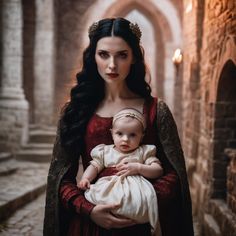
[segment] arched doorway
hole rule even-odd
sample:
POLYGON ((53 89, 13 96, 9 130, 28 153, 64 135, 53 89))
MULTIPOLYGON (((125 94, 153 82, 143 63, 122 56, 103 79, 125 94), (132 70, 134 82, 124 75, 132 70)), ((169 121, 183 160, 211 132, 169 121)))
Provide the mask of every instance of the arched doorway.
MULTIPOLYGON (((236 207, 235 203, 236 195, 236 188, 235 184, 236 174, 235 170, 236 158, 236 79, 236 65, 234 61, 229 59, 221 65, 224 65, 220 71, 216 92, 215 103, 213 103, 213 119, 212 148, 210 154, 212 157, 210 170, 209 168, 211 185, 210 198, 208 212, 204 214, 204 233, 210 236, 209 231, 213 222, 215 224, 214 231, 219 233, 216 235, 233 235, 236 231, 235 222, 232 218, 232 214, 236 214, 236 207)), ((234 57, 227 57, 232 58, 234 57)))
POLYGON ((229 169, 227 174, 227 169, 229 161, 225 153, 225 148, 236 148, 236 66, 232 60, 228 60, 224 65, 219 78, 215 107, 215 119, 214 123, 213 146, 213 171, 212 176, 213 186, 212 197, 217 198, 226 199, 227 195, 227 175, 231 174, 229 169))

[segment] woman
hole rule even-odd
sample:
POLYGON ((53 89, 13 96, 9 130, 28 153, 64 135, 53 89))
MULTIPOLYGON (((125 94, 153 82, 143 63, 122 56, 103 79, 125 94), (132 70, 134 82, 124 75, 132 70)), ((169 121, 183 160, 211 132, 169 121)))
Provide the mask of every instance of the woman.
MULTIPOLYGON (((78 168, 78 162, 80 155, 85 169, 91 160, 89 153, 99 143, 109 144, 113 143, 110 131, 113 115, 122 109, 129 107, 135 108, 145 115, 147 122, 146 133, 143 139, 143 144, 154 144, 157 148, 157 155, 161 161, 164 172, 163 177, 151 181, 156 192, 158 201, 161 230, 163 236, 170 236, 174 235, 189 236, 193 235, 191 208, 191 203, 183 154, 174 120, 166 104, 151 97, 151 89, 145 81, 145 67, 143 54, 140 45, 141 32, 137 26, 122 18, 115 19, 104 19, 92 25, 89 30, 90 43, 83 56, 83 69, 77 76, 77 84, 71 91, 71 100, 64 108, 59 125, 57 138, 54 148, 53 157, 49 171, 44 226, 44 235, 86 235, 90 236, 111 235, 151 235, 151 229, 149 224, 137 224, 132 220, 112 215, 111 211, 120 206, 112 205, 94 205, 88 202, 76 185, 76 175, 78 168)), ((98 176, 102 177, 114 174, 118 171, 113 168, 107 168, 98 176)))

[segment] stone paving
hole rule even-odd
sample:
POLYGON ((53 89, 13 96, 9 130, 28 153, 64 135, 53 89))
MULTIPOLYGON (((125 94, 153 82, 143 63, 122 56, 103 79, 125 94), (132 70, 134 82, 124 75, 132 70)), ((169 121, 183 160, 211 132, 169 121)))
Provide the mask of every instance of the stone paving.
POLYGON ((1 209, 0 220, 2 221, 10 215, 16 210, 34 199, 45 190, 46 184, 47 175, 48 173, 49 163, 36 163, 21 161, 14 160, 10 160, 2 163, 1 164, 2 174, 5 170, 6 175, 0 176, 0 211, 1 209), (8 173, 8 168, 12 167, 15 171, 8 173))
POLYGON ((43 234, 43 222, 44 212, 45 198, 45 194, 41 194, 38 198, 24 207, 19 210, 8 219, 2 226, 0 224, 0 236, 42 236, 43 234))

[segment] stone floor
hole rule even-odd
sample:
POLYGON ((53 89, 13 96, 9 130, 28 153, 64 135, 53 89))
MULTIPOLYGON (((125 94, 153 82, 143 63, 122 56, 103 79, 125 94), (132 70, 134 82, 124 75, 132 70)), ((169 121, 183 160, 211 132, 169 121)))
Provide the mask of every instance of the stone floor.
POLYGON ((43 222, 45 199, 45 194, 42 194, 32 202, 28 204, 24 207, 19 210, 15 213, 1 226, 0 233, 1 236, 42 236, 43 234, 43 222))
POLYGON ((20 161, 13 159, 9 159, 0 162, 0 235, 19 236, 23 235, 32 236, 42 235, 42 224, 44 203, 46 183, 49 165, 49 163, 36 163, 25 161, 20 161))

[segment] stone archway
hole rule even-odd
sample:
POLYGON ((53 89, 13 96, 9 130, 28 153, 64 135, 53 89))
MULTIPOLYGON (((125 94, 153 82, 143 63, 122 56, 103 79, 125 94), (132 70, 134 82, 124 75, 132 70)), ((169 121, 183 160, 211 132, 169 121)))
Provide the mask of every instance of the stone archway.
POLYGON ((227 181, 227 168, 229 161, 224 152, 225 148, 231 148, 235 147, 236 141, 236 130, 235 126, 236 122, 236 113, 235 115, 236 105, 236 66, 232 60, 228 60, 224 65, 221 72, 218 83, 217 95, 216 99, 215 108, 214 131, 213 140, 213 171, 212 175, 213 179, 213 188, 212 197, 217 198, 226 199, 227 191, 226 183, 227 181))
POLYGON ((209 107, 206 118, 208 123, 212 124, 207 132, 210 140, 208 148, 209 153, 208 166, 209 177, 205 180, 210 180, 209 191, 209 200, 207 210, 204 215, 203 226, 205 235, 212 235, 210 232, 212 222, 214 222, 215 226, 214 230, 218 231, 218 235, 234 235, 236 231, 235 223, 232 219, 232 212, 236 214, 235 200, 236 196, 235 195, 236 190, 234 181, 236 177, 233 163, 235 163, 236 149, 236 130, 235 126, 236 122, 236 93, 236 43, 234 36, 229 36, 224 39, 219 55, 219 60, 215 69, 213 78, 211 82, 209 93, 209 107))
POLYGON ((213 103, 214 119, 214 123, 212 141, 212 157, 209 161, 212 170, 209 170, 211 174, 210 198, 208 212, 204 214, 204 233, 207 235, 213 235, 212 232, 214 231, 214 235, 234 235, 236 231, 235 223, 232 219, 232 214, 236 214, 236 208, 235 204, 236 192, 235 181, 236 176, 235 172, 236 150, 236 112, 235 114, 236 106, 236 64, 229 58, 224 64, 217 83, 216 100, 214 105, 213 103), (214 230, 212 228, 212 223, 214 223, 214 230))
POLYGON ((212 82, 209 97, 210 102, 213 106, 213 111, 211 119, 213 119, 214 123, 212 135, 212 158, 211 156, 212 175, 211 198, 218 198, 226 200, 227 192, 226 181, 227 183, 227 173, 228 160, 225 156, 224 149, 235 146, 236 140, 236 133, 234 120, 236 120, 235 112, 236 108, 236 97, 235 93, 236 89, 236 42, 236 38, 232 36, 227 36, 224 41, 221 52, 219 56, 220 58, 219 65, 216 69, 214 74, 215 82, 212 82))

